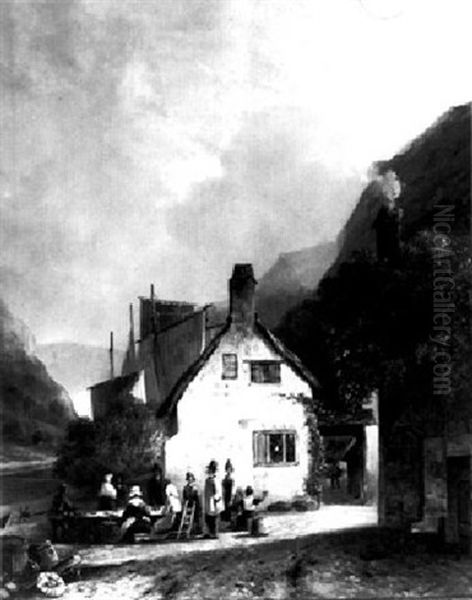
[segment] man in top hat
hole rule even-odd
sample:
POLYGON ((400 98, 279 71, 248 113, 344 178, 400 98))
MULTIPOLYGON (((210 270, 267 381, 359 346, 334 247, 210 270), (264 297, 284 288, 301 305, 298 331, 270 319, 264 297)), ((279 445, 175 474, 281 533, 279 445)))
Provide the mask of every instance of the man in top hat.
POLYGON ((219 516, 220 510, 219 505, 221 501, 221 491, 219 483, 216 478, 217 466, 216 461, 212 460, 209 464, 207 470, 208 475, 205 481, 204 490, 204 502, 205 522, 208 532, 208 537, 214 538, 218 537, 219 516))

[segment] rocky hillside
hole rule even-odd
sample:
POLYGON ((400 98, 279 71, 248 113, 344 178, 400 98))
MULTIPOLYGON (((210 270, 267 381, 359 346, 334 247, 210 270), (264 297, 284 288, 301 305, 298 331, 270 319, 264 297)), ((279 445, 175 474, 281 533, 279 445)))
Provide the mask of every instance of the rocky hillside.
POLYGON ((419 230, 431 226, 436 204, 454 204, 455 219, 454 232, 467 234, 470 226, 471 108, 470 104, 452 108, 443 115, 422 134, 391 159, 377 163, 378 177, 368 185, 339 236, 338 243, 340 249, 335 264, 338 265, 351 257, 353 252, 363 250, 375 251, 375 234, 373 223, 384 195, 391 193, 394 183, 387 177, 388 171, 394 171, 399 184, 398 201, 403 210, 401 225, 401 234, 404 239, 408 239, 419 230))
MULTIPOLYGON (((256 288, 256 309, 259 318, 270 330, 276 327, 285 313, 311 294, 336 257, 337 247, 336 242, 326 242, 321 244, 295 251, 280 254, 278 258, 265 274, 259 279, 256 288)), ((224 324, 229 308, 227 299, 213 303, 207 314, 207 323, 211 329, 224 324)))
MULTIPOLYGON (((50 344, 39 344, 36 348, 36 354, 45 365, 53 377, 65 388, 72 399, 76 408, 80 414, 88 414, 89 393, 87 391, 87 387, 110 378, 110 359, 108 349, 102 347, 72 343, 52 343, 50 344)), ((121 368, 124 357, 124 352, 120 350, 114 350, 114 370, 115 374, 121 373, 121 368)))
POLYGON ((336 242, 328 242, 322 244, 292 252, 283 253, 259 281, 256 290, 256 308, 261 321, 270 328, 275 328, 284 314, 291 308, 308 296, 316 286, 335 258, 336 252, 336 242))
POLYGON ((50 440, 61 435, 65 425, 75 414, 72 402, 66 391, 51 377, 43 363, 31 353, 31 341, 33 337, 24 324, 13 316, 3 301, 0 300, 0 406, 3 436, 6 442, 13 441, 31 443, 34 432, 42 432, 35 437, 38 442, 38 435, 50 440))

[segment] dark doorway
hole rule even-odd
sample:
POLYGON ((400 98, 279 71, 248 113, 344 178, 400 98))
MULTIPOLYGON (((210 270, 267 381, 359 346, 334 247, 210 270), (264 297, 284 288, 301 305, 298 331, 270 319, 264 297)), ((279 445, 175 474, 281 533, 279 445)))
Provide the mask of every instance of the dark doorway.
POLYGON ((471 547, 471 471, 470 456, 452 457, 447 459, 448 483, 448 522, 451 542, 458 544, 462 552, 470 553, 471 547))

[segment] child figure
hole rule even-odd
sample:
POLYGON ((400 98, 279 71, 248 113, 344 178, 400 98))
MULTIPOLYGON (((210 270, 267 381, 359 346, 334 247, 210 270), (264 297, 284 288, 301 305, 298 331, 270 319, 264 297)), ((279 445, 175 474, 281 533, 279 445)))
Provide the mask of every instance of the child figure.
POLYGON ((262 517, 260 513, 260 505, 266 498, 268 494, 265 490, 261 497, 255 497, 253 489, 250 485, 246 487, 243 503, 244 503, 244 518, 247 530, 249 535, 256 536, 266 535, 262 530, 262 517))
POLYGON ((244 508, 244 493, 242 487, 237 487, 234 496, 231 507, 231 511, 233 528, 236 531, 241 531, 245 529, 244 508))
POLYGON ((252 531, 252 527, 255 511, 256 504, 255 502, 254 491, 251 486, 247 486, 244 494, 243 503, 244 511, 243 509, 244 521, 249 535, 252 531))

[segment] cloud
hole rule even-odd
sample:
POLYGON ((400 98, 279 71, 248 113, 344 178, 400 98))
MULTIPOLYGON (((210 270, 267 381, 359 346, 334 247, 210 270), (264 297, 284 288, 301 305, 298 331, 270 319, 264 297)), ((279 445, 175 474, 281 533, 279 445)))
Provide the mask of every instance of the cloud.
MULTIPOLYGON (((313 140, 306 129, 306 117, 294 109, 287 109, 248 115, 243 126, 221 157, 223 173, 221 177, 209 179, 195 186, 190 197, 185 203, 169 207, 167 214, 168 231, 179 243, 186 247, 190 255, 205 257, 203 268, 219 275, 225 282, 233 262, 254 261, 259 275, 273 262, 278 253, 313 245, 320 241, 334 238, 361 188, 360 177, 330 170, 319 161, 312 158, 313 140)), ((196 269, 197 276, 204 280, 205 274, 196 269)))
POLYGON ((251 260, 260 274, 281 251, 299 248, 333 236, 354 201, 359 182, 347 167, 364 168, 369 161, 387 157, 466 92, 467 29, 469 3, 460 2, 460 11, 430 7, 426 24, 423 11, 409 8, 401 18, 385 21, 369 18, 357 2, 318 3, 311 0, 162 0, 138 2, 125 0, 12 0, 0 3, 0 86, 0 269, 2 293, 13 311, 28 323, 40 341, 71 339, 101 343, 112 329, 124 332, 127 302, 147 291, 152 280, 163 297, 206 301, 223 295, 233 261, 251 260), (438 45, 437 39, 458 24, 462 33, 438 45))
POLYGON ((42 339, 77 338, 96 342, 104 337, 104 328, 110 328, 127 302, 143 290, 159 265, 168 238, 160 209, 185 192, 190 184, 218 171, 219 163, 205 146, 211 139, 202 140, 192 132, 199 129, 187 107, 186 90, 198 87, 200 76, 193 67, 193 57, 204 62, 217 53, 222 40, 218 33, 221 11, 219 2, 192 2, 191 7, 183 0, 142 3, 139 11, 130 10, 130 3, 63 0, 55 2, 11 2, 0 5, 2 34, 5 44, 0 74, 4 91, 0 104, 2 131, 0 185, 2 294, 42 339), (187 171, 187 176, 177 176, 179 165, 187 171))

